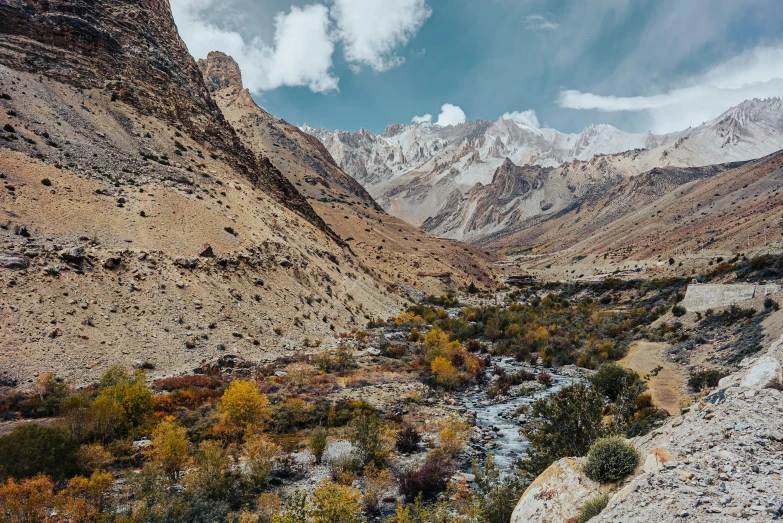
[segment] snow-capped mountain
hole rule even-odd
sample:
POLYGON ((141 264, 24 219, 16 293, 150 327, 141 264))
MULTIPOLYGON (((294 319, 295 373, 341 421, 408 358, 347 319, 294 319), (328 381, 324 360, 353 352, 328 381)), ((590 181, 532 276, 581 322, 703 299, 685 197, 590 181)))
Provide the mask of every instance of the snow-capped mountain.
POLYGON ((588 192, 658 167, 675 166, 699 166, 758 158, 783 148, 783 103, 779 98, 748 100, 700 126, 664 135, 627 133, 608 125, 593 125, 576 134, 566 134, 550 128, 535 128, 511 120, 475 121, 444 127, 428 123, 389 126, 383 134, 376 135, 366 130, 351 133, 306 127, 301 128, 322 141, 343 170, 358 180, 387 212, 443 236, 477 242, 490 234, 495 235, 525 219, 559 211, 575 203, 588 192), (524 171, 527 178, 537 169, 537 183, 517 183, 515 167, 533 167, 524 171))

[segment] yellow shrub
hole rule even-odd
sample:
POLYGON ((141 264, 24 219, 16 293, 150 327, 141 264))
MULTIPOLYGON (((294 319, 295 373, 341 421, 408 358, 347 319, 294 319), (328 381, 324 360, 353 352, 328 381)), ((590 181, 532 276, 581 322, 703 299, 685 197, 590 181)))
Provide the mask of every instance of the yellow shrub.
POLYGON ((440 385, 447 389, 451 389, 459 384, 459 379, 457 371, 448 359, 438 355, 431 363, 431 370, 435 375, 436 382, 440 385))

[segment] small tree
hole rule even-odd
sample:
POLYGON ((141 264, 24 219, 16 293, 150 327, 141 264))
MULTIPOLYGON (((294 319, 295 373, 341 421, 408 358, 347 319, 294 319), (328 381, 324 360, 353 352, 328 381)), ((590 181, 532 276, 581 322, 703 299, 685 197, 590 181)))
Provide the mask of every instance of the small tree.
POLYGON ((314 456, 316 464, 321 464, 323 456, 327 446, 327 430, 320 426, 315 428, 311 436, 309 443, 309 447, 314 456))
POLYGON ((528 458, 523 464, 529 474, 536 476, 557 459, 570 456, 584 456, 594 441, 603 435, 605 431, 601 421, 604 403, 603 396, 593 388, 581 383, 562 388, 557 394, 536 401, 532 406, 531 415, 539 421, 528 423, 523 430, 531 443, 528 458))
POLYGON ((431 363, 431 370, 435 377, 435 381, 444 388, 448 390, 452 389, 459 384, 459 377, 457 371, 450 361, 444 357, 438 355, 431 363))
POLYGON ((64 427, 54 426, 44 426, 33 423, 28 423, 15 428, 10 434, 0 437, 0 481, 10 476, 19 479, 31 477, 41 474, 46 474, 56 480, 62 479, 73 475, 77 468, 76 459, 78 446, 74 437, 64 427))
POLYGON ((421 435, 413 426, 405 425, 397 432, 395 445, 398 451, 402 453, 408 453, 417 452, 419 443, 421 440, 421 435))
POLYGON ((273 470, 274 460, 279 452, 279 447, 272 441, 264 435, 253 435, 248 438, 244 446, 244 452, 248 469, 248 475, 256 487, 260 489, 266 486, 273 470))
POLYGON ((185 429, 175 424, 169 419, 165 419, 158 424, 153 434, 153 452, 156 459, 160 463, 164 470, 171 478, 176 480, 180 471, 188 458, 188 441, 186 436, 185 429))
POLYGON ((259 392, 255 384, 247 381, 235 380, 229 384, 221 399, 221 404, 223 415, 223 419, 231 432, 236 434, 238 441, 244 432, 260 430, 270 416, 269 402, 267 396, 259 392))
POLYGON ((385 468, 388 464, 391 456, 392 440, 388 430, 377 415, 361 412, 350 422, 350 439, 362 465, 373 464, 379 468, 385 468))
POLYGON ((525 482, 515 469, 506 474, 502 474, 500 469, 495 462, 494 456, 491 452, 487 457, 483 468, 474 467, 476 479, 476 489, 484 515, 488 523, 506 523, 510 521, 511 516, 525 489, 525 482))

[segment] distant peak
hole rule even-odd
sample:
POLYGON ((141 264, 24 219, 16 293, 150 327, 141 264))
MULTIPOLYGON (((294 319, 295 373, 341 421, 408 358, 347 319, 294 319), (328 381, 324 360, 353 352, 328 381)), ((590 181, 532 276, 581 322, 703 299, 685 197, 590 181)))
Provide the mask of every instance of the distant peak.
POLYGON ((207 58, 198 60, 198 64, 208 88, 213 92, 224 88, 233 87, 242 88, 243 86, 241 70, 237 62, 231 56, 219 51, 213 51, 208 54, 207 58))

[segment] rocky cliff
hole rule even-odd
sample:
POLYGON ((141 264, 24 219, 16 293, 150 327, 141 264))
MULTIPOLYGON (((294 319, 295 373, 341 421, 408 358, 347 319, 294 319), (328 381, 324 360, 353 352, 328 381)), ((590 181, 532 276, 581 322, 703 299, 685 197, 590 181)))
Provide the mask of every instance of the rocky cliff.
POLYGON ((0 63, 13 69, 43 76, 80 89, 97 89, 134 108, 141 114, 152 116, 175 126, 199 143, 207 144, 213 154, 218 154, 256 185, 330 234, 329 230, 296 190, 267 159, 255 155, 245 148, 212 99, 198 67, 179 36, 167 0, 128 1, 124 0, 59 0, 51 1, 9 0, 0 4, 0 63))

